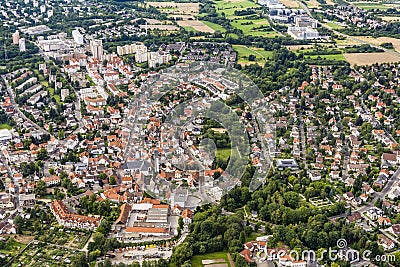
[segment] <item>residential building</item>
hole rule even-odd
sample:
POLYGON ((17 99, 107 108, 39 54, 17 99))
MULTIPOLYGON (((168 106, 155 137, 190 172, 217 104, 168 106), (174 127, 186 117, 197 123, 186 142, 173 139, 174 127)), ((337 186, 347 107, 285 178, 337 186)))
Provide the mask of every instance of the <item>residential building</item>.
POLYGON ((99 226, 101 221, 100 218, 89 216, 80 215, 70 212, 67 206, 60 200, 55 200, 51 203, 50 207, 53 214, 56 218, 59 224, 69 228, 77 228, 82 229, 95 230, 99 226))

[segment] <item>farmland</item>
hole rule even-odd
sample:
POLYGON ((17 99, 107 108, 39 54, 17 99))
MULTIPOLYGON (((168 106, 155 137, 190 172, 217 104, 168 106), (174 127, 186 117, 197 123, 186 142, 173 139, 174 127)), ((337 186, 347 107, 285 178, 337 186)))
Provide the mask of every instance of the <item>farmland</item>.
POLYGON ((382 37, 376 38, 368 36, 358 36, 356 38, 361 40, 367 42, 371 43, 375 45, 380 45, 383 43, 392 43, 395 50, 400 51, 400 39, 395 38, 391 37, 382 37))
POLYGON ((392 8, 388 5, 387 5, 375 2, 354 2, 352 4, 360 8, 367 10, 373 10, 371 9, 380 10, 386 10, 390 8, 392 8))
POLYGON ((214 31, 218 31, 222 33, 226 31, 226 29, 220 25, 218 24, 207 21, 200 21, 203 23, 214 30, 214 31))
POLYGON ((182 27, 186 29, 184 30, 192 30, 197 31, 210 33, 214 33, 215 31, 215 30, 201 21, 197 20, 180 20, 182 21, 177 21, 177 24, 182 27))
POLYGON ((183 14, 187 15, 190 14, 194 15, 198 14, 199 10, 199 3, 185 3, 165 2, 148 2, 147 4, 154 7, 158 9, 162 12, 170 14, 183 14))
POLYGON ((358 65, 371 65, 375 63, 385 63, 400 62, 400 56, 396 55, 386 52, 379 52, 377 53, 349 53, 343 54, 343 55, 350 64, 353 65, 357 64, 358 65))
POLYGON ((259 7, 259 5, 255 3, 248 0, 216 0, 218 1, 214 1, 217 13, 221 14, 224 13, 227 18, 230 19, 234 16, 234 12, 237 11, 244 10, 248 8, 252 8, 259 7))
POLYGON ((244 35, 268 37, 272 35, 276 35, 275 31, 274 33, 268 26, 270 25, 266 19, 250 19, 252 20, 241 18, 243 17, 235 17, 235 19, 231 21, 232 26, 242 31, 244 35))

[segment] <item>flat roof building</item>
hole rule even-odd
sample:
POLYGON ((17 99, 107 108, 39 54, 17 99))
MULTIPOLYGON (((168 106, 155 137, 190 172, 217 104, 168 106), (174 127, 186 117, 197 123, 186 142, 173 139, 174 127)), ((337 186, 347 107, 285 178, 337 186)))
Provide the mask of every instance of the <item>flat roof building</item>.
POLYGON ((299 167, 295 159, 277 159, 277 166, 278 170, 290 169, 295 170, 299 169, 299 167))

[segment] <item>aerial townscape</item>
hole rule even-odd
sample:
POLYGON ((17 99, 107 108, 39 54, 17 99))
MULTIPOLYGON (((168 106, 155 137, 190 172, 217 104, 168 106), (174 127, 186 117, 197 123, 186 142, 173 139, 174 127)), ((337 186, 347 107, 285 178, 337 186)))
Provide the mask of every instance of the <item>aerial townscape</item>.
POLYGON ((0 6, 0 267, 112 267, 243 267, 247 266, 282 267, 400 266, 400 2, 391 0, 18 0, 2 0, 0 6))

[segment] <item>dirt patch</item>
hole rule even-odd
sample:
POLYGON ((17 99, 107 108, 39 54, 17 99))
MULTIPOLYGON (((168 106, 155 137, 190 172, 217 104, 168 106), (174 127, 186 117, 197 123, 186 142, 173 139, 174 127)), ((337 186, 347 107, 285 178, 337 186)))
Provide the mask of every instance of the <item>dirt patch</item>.
POLYGON ((234 261, 233 260, 230 254, 231 253, 227 253, 228 259, 230 263, 231 267, 235 267, 234 261))
POLYGON ((223 258, 219 259, 207 260, 202 260, 202 264, 205 265, 209 264, 218 263, 225 262, 225 259, 221 259, 223 258))
POLYGON ((381 63, 385 63, 400 62, 400 56, 396 55, 386 52, 383 52, 379 53, 344 53, 343 55, 350 64, 353 65, 357 64, 358 65, 371 65, 376 63, 380 64, 381 63))
POLYGON ((182 27, 192 27, 197 31, 205 32, 209 33, 213 33, 216 31, 210 27, 206 25, 202 22, 197 20, 184 20, 182 21, 177 21, 177 24, 182 27))
POLYGON ((281 3, 287 7, 290 8, 298 8, 299 6, 298 2, 294 0, 280 0, 280 4, 281 3))

